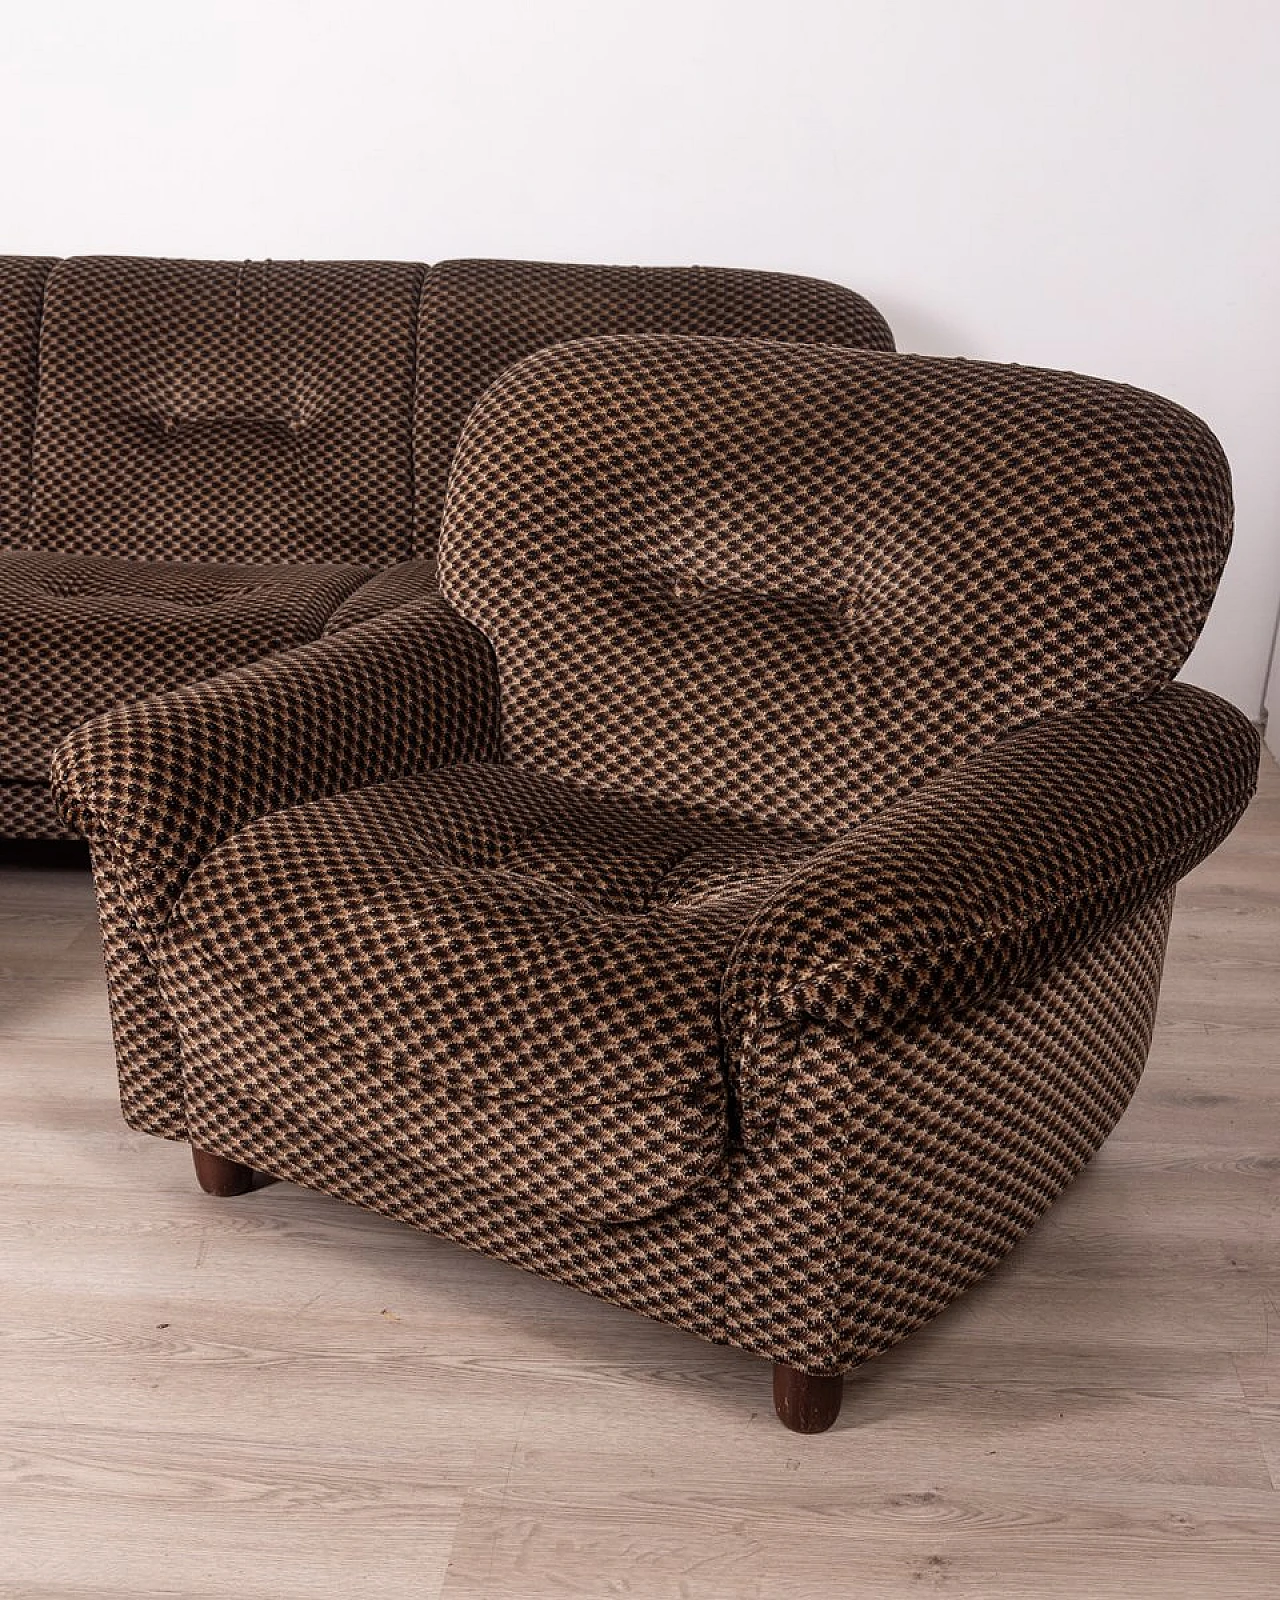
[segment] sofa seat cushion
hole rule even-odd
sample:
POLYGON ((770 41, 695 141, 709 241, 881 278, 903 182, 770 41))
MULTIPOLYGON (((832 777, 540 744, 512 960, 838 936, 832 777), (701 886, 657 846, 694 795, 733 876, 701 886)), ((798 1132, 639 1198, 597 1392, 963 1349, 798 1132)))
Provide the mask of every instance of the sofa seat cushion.
POLYGON ((461 1169, 520 1204, 619 1219, 653 1214, 723 1171, 731 1132, 718 1017, 719 983, 734 937, 765 896, 824 841, 799 830, 736 825, 632 798, 593 794, 560 780, 502 765, 470 764, 321 800, 261 819, 213 851, 190 877, 162 940, 161 967, 183 1031, 185 1070, 220 1079, 225 1094, 287 1108, 303 1138, 330 1132, 433 1172, 461 1169))
POLYGON ((0 551, 0 777, 46 783, 51 750, 66 731, 110 706, 183 685, 319 637, 331 613, 374 574, 368 567, 329 565, 274 566, 135 561, 46 551, 0 551))

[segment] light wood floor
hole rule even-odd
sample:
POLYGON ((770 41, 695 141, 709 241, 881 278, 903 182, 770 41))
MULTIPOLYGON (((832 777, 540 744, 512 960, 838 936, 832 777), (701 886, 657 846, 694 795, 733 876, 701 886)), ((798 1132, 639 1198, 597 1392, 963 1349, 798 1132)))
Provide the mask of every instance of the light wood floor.
POLYGON ((0 1595, 28 1597, 443 1597, 447 1600, 628 1596, 646 1600, 791 1600, 916 1597, 1262 1597, 1280 1591, 1280 774, 1268 760, 1259 799, 1238 832, 1181 890, 1152 1061, 1136 1100, 1104 1151, 1005 1267, 926 1330, 851 1379, 838 1428, 813 1440, 786 1434, 770 1414, 767 1367, 283 1183, 222 1203, 197 1192, 184 1148, 129 1134, 119 1119, 90 883, 84 871, 9 861, 0 881, 0 1595))

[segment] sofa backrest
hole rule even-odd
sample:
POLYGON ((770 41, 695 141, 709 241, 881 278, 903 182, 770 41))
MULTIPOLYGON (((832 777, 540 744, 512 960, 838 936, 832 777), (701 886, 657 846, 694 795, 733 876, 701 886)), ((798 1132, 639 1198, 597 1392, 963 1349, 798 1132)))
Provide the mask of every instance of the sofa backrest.
POLYGON ((501 679, 505 756, 605 789, 650 793, 693 806, 824 829, 848 827, 921 778, 1034 716, 1148 692, 1176 673, 1203 623, 1230 541, 1231 503, 1228 467, 1209 429, 1178 406, 1136 389, 1070 374, 979 363, 761 343, 651 337, 590 340, 537 354, 506 372, 473 411, 455 459, 442 536, 440 580, 445 597, 493 641, 501 679))
POLYGON ((434 555, 451 461, 468 414, 489 384, 513 363, 544 347, 592 335, 658 333, 761 338, 892 351, 893 335, 877 308, 853 290, 815 278, 741 269, 636 267, 473 259, 446 261, 431 267, 424 282, 419 326, 418 393, 414 432, 417 485, 415 521, 418 555, 434 555))
POLYGON ((0 548, 19 548, 25 541, 25 526, 30 487, 31 445, 37 394, 37 352, 44 284, 55 261, 51 258, 0 257, 0 548))
POLYGON ((742 269, 629 267, 485 260, 450 260, 434 266, 379 262, 218 262, 82 256, 61 261, 10 257, 0 272, 0 418, 0 543, 131 558, 250 561, 329 560, 382 564, 435 555, 450 463, 467 415, 489 383, 513 362, 550 344, 599 334, 665 332, 893 349, 891 330, 874 306, 851 290, 818 279, 742 269))
POLYGON ((40 344, 40 382, 34 445, 29 542, 38 547, 140 558, 249 561, 273 560, 394 561, 412 553, 412 475, 411 437, 417 304, 424 270, 420 265, 372 262, 217 262, 87 257, 59 262, 48 279, 40 344))

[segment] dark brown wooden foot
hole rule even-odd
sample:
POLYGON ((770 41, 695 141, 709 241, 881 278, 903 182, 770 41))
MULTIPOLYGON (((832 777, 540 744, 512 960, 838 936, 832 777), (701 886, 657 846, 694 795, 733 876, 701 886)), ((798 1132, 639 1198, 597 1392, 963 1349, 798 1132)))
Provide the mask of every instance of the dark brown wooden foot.
POLYGON ((254 1170, 250 1167, 229 1159, 192 1146, 192 1154, 195 1171, 199 1185, 208 1194, 220 1197, 230 1197, 244 1194, 252 1188, 254 1180, 254 1170))
POLYGON ((815 1434, 829 1429, 835 1421, 841 1408, 844 1381, 842 1376, 812 1376, 778 1362, 773 1368, 773 1398, 777 1416, 788 1429, 805 1434, 815 1434))

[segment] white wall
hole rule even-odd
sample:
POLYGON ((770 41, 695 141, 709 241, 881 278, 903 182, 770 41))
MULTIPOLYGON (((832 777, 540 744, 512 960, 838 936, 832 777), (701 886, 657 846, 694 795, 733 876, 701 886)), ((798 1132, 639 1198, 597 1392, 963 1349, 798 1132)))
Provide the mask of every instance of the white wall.
POLYGON ((526 0, 111 0, 2 0, 0 17, 0 250, 19 253, 111 252, 233 257, 506 255, 568 259, 770 266, 832 277, 862 289, 885 310, 904 348, 1072 367, 1156 388, 1202 413, 1223 439, 1237 474, 1238 540, 1219 600, 1188 674, 1257 714, 1280 595, 1280 10, 1276 0, 526 0))

